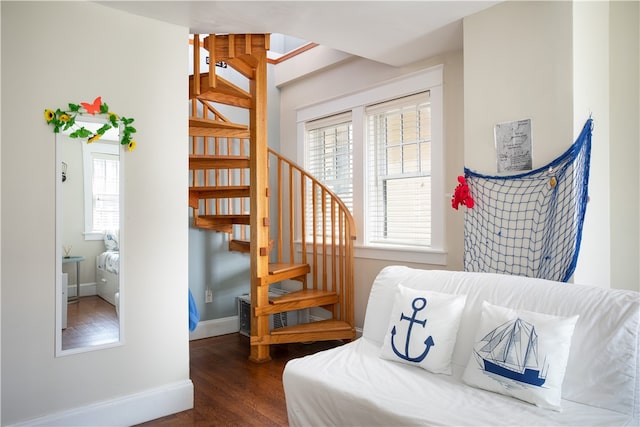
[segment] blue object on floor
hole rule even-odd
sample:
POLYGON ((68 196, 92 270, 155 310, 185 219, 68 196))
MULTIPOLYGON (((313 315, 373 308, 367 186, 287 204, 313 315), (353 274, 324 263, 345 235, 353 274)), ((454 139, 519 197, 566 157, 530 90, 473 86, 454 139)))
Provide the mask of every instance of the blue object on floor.
POLYGON ((189 332, 193 332, 196 328, 200 319, 198 310, 190 288, 188 293, 189 305, 189 332))

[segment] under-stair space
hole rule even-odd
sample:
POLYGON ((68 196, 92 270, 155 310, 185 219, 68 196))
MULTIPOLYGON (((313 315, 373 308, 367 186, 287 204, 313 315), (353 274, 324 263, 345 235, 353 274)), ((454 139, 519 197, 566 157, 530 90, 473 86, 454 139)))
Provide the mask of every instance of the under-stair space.
POLYGON ((209 35, 201 43, 199 34, 194 36, 194 73, 189 79, 189 94, 191 113, 189 124, 190 148, 189 168, 190 172, 189 205, 193 211, 193 227, 227 234, 229 250, 248 253, 250 258, 251 292, 251 360, 261 362, 270 360, 269 345, 275 344, 355 338, 353 292, 354 287, 353 246, 355 227, 352 216, 339 198, 326 187, 295 164, 267 147, 267 89, 266 85, 268 34, 243 34, 239 35, 209 35), (269 315, 301 309, 318 310, 321 320, 269 330, 269 315), (241 87, 216 74, 216 63, 222 62, 246 81, 246 87, 241 87), (243 109, 246 123, 233 123, 220 112, 223 105, 243 109), (207 72, 200 72, 200 44, 209 52, 209 66, 207 72), (276 297, 269 287, 285 282, 290 292, 276 297))

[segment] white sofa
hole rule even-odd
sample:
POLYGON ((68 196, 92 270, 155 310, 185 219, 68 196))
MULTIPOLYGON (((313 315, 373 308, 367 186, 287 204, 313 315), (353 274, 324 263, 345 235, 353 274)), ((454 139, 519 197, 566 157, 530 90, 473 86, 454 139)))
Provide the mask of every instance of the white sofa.
POLYGON ((374 281, 368 301, 362 337, 348 344, 288 362, 282 376, 290 426, 325 426, 482 425, 537 426, 541 425, 608 426, 639 426, 640 391, 639 380, 639 322, 640 298, 638 292, 607 289, 512 276, 478 273, 419 270, 393 265, 382 270, 374 281), (566 317, 579 315, 573 334, 561 392, 561 411, 542 408, 512 397, 470 386, 461 379, 472 354, 483 301, 510 308, 566 317), (379 358, 387 330, 398 284, 405 287, 466 296, 451 361, 453 375, 435 374, 419 367, 379 358))

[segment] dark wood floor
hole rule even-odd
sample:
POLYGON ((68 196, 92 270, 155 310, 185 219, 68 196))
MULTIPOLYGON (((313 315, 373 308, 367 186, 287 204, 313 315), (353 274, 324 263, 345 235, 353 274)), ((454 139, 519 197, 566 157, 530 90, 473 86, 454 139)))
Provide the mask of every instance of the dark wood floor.
POLYGON ((118 341, 119 337, 119 324, 115 309, 115 307, 95 294, 94 296, 84 296, 73 302, 67 305, 67 328, 62 330, 62 350, 73 348, 105 344, 118 341))
POLYGON ((321 342, 306 344, 284 344, 271 346, 271 361, 259 364, 248 361, 250 349, 248 338, 238 333, 216 337, 190 341, 190 376, 194 386, 194 408, 190 410, 145 423, 140 426, 238 426, 249 427, 288 426, 286 408, 281 378, 284 366, 288 360, 340 345, 339 341, 321 342))

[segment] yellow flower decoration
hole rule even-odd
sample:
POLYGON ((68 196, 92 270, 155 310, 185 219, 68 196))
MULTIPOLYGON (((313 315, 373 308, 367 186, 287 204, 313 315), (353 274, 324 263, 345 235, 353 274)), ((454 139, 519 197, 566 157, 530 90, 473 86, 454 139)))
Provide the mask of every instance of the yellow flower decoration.
POLYGON ((92 103, 83 102, 79 104, 68 103, 68 109, 59 109, 54 110, 50 109, 44 109, 44 117, 47 124, 53 126, 54 133, 65 132, 71 132, 67 135, 72 138, 87 138, 87 143, 91 143, 96 141, 102 137, 108 130, 114 128, 120 130, 120 144, 126 147, 128 151, 133 151, 137 143, 132 139, 132 135, 138 131, 132 125, 134 118, 121 117, 109 110, 108 105, 102 101, 102 97, 96 97, 92 103), (98 115, 105 118, 109 121, 103 124, 100 128, 94 131, 82 127, 76 123, 77 116, 84 114, 98 115))

